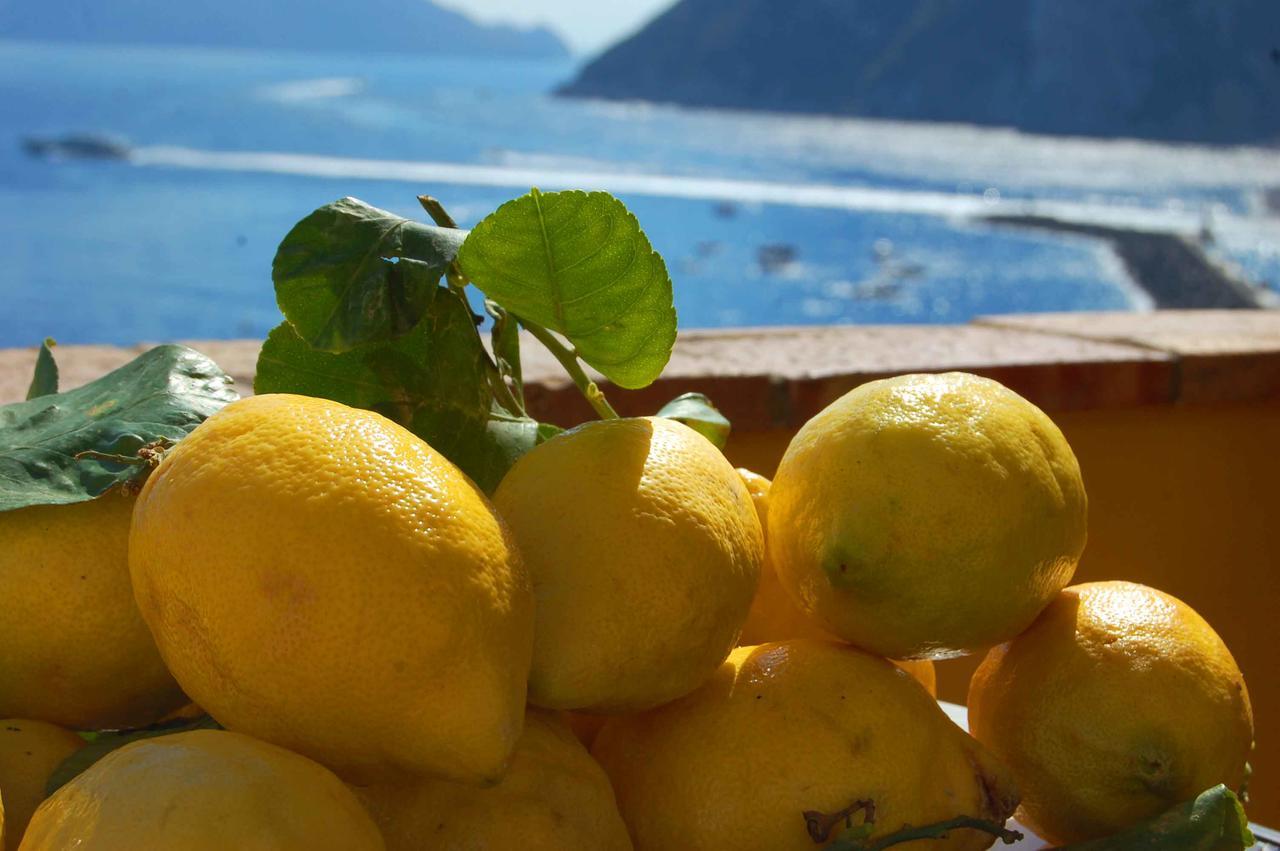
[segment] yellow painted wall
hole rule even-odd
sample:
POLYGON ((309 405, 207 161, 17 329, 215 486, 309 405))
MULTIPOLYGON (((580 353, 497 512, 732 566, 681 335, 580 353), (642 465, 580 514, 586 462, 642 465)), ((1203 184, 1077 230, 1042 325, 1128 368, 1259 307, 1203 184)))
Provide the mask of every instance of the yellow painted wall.
MULTIPOLYGON (((1255 822, 1280 827, 1280 404, 1265 406, 1164 407, 1064 413, 1054 416, 1080 460, 1090 501, 1089 542, 1075 581, 1124 578, 1155 586, 1188 602, 1216 628, 1240 663, 1253 703, 1257 744, 1249 812, 1255 822)), ((771 475, 790 437, 786 431, 735 433, 726 452, 735 464, 771 475)), ((976 657, 939 664, 939 696, 962 703, 976 657)))

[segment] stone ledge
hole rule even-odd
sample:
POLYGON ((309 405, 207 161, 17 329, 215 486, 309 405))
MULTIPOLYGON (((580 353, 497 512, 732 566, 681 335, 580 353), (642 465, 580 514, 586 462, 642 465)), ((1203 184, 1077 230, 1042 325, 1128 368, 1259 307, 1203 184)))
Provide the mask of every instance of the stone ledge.
MULTIPOLYGON (((662 380, 641 391, 610 390, 610 399, 623 414, 650 413, 677 394, 696 390, 709 395, 741 431, 796 427, 838 396, 867 380, 913 371, 967 370, 999 380, 1050 412, 1059 411, 1193 403, 1280 401, 1280 311, 1163 311, 1154 313, 1044 314, 982 318, 966 326, 829 326, 687 331, 681 334, 662 380)), ((566 425, 589 418, 592 413, 551 357, 532 341, 524 348, 526 392, 533 415, 566 425)), ((56 349, 65 387, 74 387, 125 363, 147 347, 63 346, 56 349)), ((259 342, 246 340, 192 342, 236 378, 243 392, 249 392, 259 342)), ((34 349, 0 350, 0 403, 16 401, 24 396, 34 356, 34 349)))
MULTIPOLYGON (((1049 410, 1160 404, 1171 401, 1174 373, 1170 356, 1135 346, 974 325, 938 326, 898 325, 739 329, 730 331, 691 331, 681 335, 662 380, 640 391, 608 391, 611 402, 624 414, 651 413, 678 393, 697 391, 707 394, 740 430, 797 427, 840 395, 866 381, 907 372, 965 370, 995 378, 1049 410)), ((555 422, 577 422, 591 415, 573 386, 557 376, 526 391, 539 416, 555 422)), ((533 349, 526 370, 529 378, 555 375, 549 356, 533 349)))
POLYGON ((1053 313, 979 318, 975 323, 987 327, 1038 332, 1053 336, 1141 347, 1172 356, 1175 366, 1175 397, 1177 402, 1193 404, 1254 401, 1261 399, 1280 399, 1280 310, 1198 310, 1194 311, 1158 311, 1151 313, 1053 313))

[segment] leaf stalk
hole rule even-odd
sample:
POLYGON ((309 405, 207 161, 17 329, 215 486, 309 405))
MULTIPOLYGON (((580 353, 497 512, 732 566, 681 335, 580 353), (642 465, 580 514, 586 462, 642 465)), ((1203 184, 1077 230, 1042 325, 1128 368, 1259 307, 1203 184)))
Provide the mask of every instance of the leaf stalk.
POLYGON ((1012 844, 1022 839, 1024 834, 1014 830, 1007 829, 1002 825, 994 822, 968 816, 960 816, 951 819, 917 827, 908 826, 891 834, 872 840, 845 842, 838 841, 831 846, 831 851, 881 851, 892 846, 916 840, 944 838, 952 829, 970 829, 979 830, 993 835, 1004 844, 1012 844))
POLYGON ((614 419, 620 418, 596 383, 587 376, 575 352, 564 345, 547 329, 521 318, 519 323, 556 357, 597 414, 601 419, 614 419))

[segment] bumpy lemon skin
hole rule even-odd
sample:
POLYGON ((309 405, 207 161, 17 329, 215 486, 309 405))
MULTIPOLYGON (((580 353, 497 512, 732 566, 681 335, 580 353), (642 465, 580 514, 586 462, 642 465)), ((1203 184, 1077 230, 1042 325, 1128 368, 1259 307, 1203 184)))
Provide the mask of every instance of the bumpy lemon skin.
POLYGON ((971 679, 968 701, 970 726, 974 735, 1009 765, 1024 793, 1018 818, 1054 845, 1079 842, 1114 834, 1220 783, 1239 790, 1253 739, 1252 709, 1242 674, 1221 638, 1191 607, 1168 594, 1129 581, 1083 583, 1063 590, 1025 633, 989 652, 971 679))
POLYGON ((72 732, 45 722, 22 719, 0 719, 0 787, 6 806, 6 831, 0 841, 0 847, 7 851, 16 851, 30 818, 44 798, 48 779, 64 760, 86 744, 84 739, 72 732))
POLYGON ((1021 632, 1072 576, 1085 545, 1087 501, 1078 463, 1060 430, 1041 410, 995 381, 961 372, 936 375, 909 375, 863 384, 834 402, 803 426, 789 445, 772 484, 770 553, 782 584, 800 608, 838 636, 861 647, 891 658, 946 658, 986 649, 1021 632))
POLYGON ((634 711, 663 703, 693 690, 713 672, 735 644, 756 587, 763 554, 763 535, 746 486, 722 454, 706 438, 679 422, 655 417, 596 421, 558 435, 520 458, 500 483, 493 500, 518 542, 530 571, 537 599, 534 654, 529 683, 529 702, 548 708, 611 712, 634 711))
MULTIPOLYGON (((766 546, 759 584, 739 640, 739 646, 748 646, 799 638, 813 638, 823 640, 839 640, 798 609, 784 590, 774 570, 768 549, 768 501, 771 484, 770 479, 743 468, 737 468, 750 493, 765 535, 766 546)), ((936 698, 936 669, 930 660, 889 660, 917 679, 936 698)))
POLYGON ((559 716, 544 710, 530 709, 508 771, 497 785, 485 788, 434 779, 353 789, 381 828, 389 851, 510 851, 515 848, 524 851, 631 851, 632 847, 606 775, 559 716))
MULTIPOLYGON (((875 838, 908 825, 922 825, 965 814, 1002 823, 1014 809, 1018 795, 1007 773, 983 748, 949 720, 935 702, 914 679, 885 660, 846 645, 803 639, 736 649, 708 683, 686 697, 644 713, 609 718, 591 749, 609 775, 637 851, 805 851, 816 847, 801 813, 811 810, 830 814, 866 798, 875 803, 875 838)), ((929 849, 985 849, 994 837, 971 830, 954 830, 946 839, 928 841, 929 849)))
POLYGON ((199 730, 136 741, 112 752, 62 787, 36 811, 19 851, 138 851, 146 849, 174 851, 383 851, 384 844, 375 824, 351 791, 327 769, 295 753, 230 731, 199 730))
POLYGON ((134 500, 112 490, 95 500, 67 505, 42 505, 0 512, 0 648, 0 716, 39 719, 65 727, 85 730, 146 726, 186 701, 166 667, 134 602, 126 553, 134 500))
POLYGON ((532 638, 532 592, 518 553, 485 497, 457 468, 420 439, 378 414, 299 395, 262 395, 232 403, 197 428, 164 458, 139 495, 130 544, 130 559, 137 602, 171 670, 193 700, 224 725, 305 754, 353 780, 371 780, 400 773, 438 775, 471 782, 488 782, 500 777, 521 730, 532 638))

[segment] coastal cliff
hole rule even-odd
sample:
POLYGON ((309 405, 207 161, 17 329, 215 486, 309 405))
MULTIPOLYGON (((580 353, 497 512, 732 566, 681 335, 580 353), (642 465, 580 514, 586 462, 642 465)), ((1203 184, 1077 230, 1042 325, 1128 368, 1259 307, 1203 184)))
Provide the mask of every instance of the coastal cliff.
POLYGON ((590 62, 559 93, 574 96, 661 101, 688 105, 1006 126, 1037 133, 1096 136, 1126 136, 1213 143, 1273 143, 1280 139, 1280 3, 1270 0, 967 0, 794 0, 783 5, 765 0, 681 0, 646 27, 590 62))

